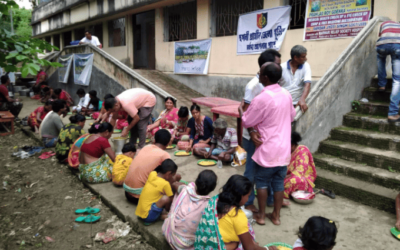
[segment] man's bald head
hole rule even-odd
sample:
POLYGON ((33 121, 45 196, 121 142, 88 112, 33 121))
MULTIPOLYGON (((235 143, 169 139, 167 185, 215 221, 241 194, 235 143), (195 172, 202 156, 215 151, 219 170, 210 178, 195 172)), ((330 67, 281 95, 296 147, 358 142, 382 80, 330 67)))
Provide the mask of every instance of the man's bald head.
POLYGON ((267 62, 261 66, 260 73, 260 82, 265 86, 273 84, 275 84, 281 79, 282 75, 282 69, 280 65, 273 62, 267 62))

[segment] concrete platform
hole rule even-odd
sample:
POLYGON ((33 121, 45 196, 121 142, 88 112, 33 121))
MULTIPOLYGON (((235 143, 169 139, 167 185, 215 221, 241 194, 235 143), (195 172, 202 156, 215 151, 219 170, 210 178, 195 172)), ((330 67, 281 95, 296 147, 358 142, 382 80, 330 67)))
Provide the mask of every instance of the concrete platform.
MULTIPOLYGON (((339 228, 339 232, 337 238, 337 244, 334 249, 352 249, 374 250, 377 249, 399 249, 400 242, 390 234, 390 228, 394 226, 395 222, 395 215, 337 196, 334 200, 322 195, 317 195, 315 202, 309 205, 303 205, 297 204, 292 201, 291 207, 282 209, 281 216, 282 226, 275 226, 271 223, 268 223, 264 226, 255 225, 254 229, 256 233, 257 240, 261 246, 276 241, 288 243, 292 245, 297 238, 296 234, 300 226, 304 225, 307 219, 312 216, 324 216, 336 222, 339 228)), ((109 206, 122 219, 130 222, 134 230, 142 234, 147 241, 157 249, 169 249, 162 235, 161 230, 162 222, 158 222, 150 226, 145 226, 139 222, 135 214, 135 206, 127 202, 123 189, 114 187, 110 182, 103 184, 97 184, 87 185, 93 192, 100 195, 105 204, 109 206)), ((189 181, 194 181, 197 176, 204 168, 200 167, 196 164, 197 158, 193 156, 187 157, 177 157, 173 156, 171 158, 178 164, 178 172, 182 174, 184 180, 189 181)), ((244 167, 233 168, 225 165, 222 169, 212 168, 218 176, 218 184, 212 195, 217 194, 220 189, 231 175, 236 174, 242 174, 244 171, 244 167)), ((21 118, 30 114, 34 109, 40 105, 39 101, 23 98, 24 106, 20 116, 21 118)), ((91 121, 87 121, 84 129, 87 130, 91 121)), ((329 186, 317 186, 317 188, 328 188, 329 186)), ((394 200, 393 194, 386 194, 394 200)), ((272 211, 272 208, 267 208, 266 212, 272 211)), ((68 123, 68 118, 64 118, 64 122, 68 123)), ((323 176, 323 169, 321 173, 323 176)), ((327 185, 323 182, 320 183, 327 185)))

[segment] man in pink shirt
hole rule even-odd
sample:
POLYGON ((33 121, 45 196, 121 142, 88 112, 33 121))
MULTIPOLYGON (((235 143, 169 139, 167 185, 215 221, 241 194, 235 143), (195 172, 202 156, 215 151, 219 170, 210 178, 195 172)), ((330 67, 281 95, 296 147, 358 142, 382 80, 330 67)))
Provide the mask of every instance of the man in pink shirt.
POLYGON ((242 117, 243 127, 250 128, 249 133, 257 132, 261 135, 262 143, 255 151, 252 158, 256 165, 255 174, 255 178, 259 208, 259 213, 254 215, 256 222, 261 225, 265 225, 265 217, 267 217, 276 225, 280 225, 280 212, 283 202, 284 180, 287 170, 287 166, 290 162, 291 152, 291 123, 294 119, 296 113, 292 103, 292 98, 289 92, 279 86, 278 82, 282 76, 282 70, 281 66, 272 62, 268 62, 263 64, 260 70, 260 82, 263 84, 264 88, 258 96, 254 98, 246 112, 244 114, 241 105, 239 111, 242 117), (274 210, 272 214, 264 214, 268 194, 266 188, 270 185, 274 193, 274 210))
POLYGON ((113 113, 112 122, 110 123, 114 124, 118 116, 118 111, 123 110, 129 115, 127 120, 129 124, 121 133, 121 137, 126 137, 131 130, 131 135, 130 142, 136 144, 137 139, 139 136, 139 143, 138 147, 142 149, 145 145, 147 125, 148 125, 151 114, 156 103, 156 98, 154 94, 144 89, 140 88, 133 88, 123 92, 115 98, 109 98, 105 100, 105 108, 108 114, 113 113))

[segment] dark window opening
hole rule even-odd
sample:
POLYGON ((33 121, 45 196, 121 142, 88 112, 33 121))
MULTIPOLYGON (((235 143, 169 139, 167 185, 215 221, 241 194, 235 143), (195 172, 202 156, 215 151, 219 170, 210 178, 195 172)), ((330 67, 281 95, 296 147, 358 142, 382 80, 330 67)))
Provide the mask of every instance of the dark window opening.
POLYGON ((192 1, 186 3, 164 8, 164 19, 165 41, 178 41, 183 40, 196 39, 197 35, 197 5, 196 1, 192 1))

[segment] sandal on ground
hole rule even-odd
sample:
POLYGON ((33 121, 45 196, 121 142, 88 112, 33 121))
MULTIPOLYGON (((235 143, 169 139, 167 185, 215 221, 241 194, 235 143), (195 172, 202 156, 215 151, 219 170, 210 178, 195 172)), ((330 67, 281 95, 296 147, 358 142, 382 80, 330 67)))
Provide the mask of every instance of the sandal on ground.
POLYGON ((388 118, 388 122, 393 123, 400 122, 400 117, 397 119, 392 119, 388 118))
POLYGON ((75 219, 77 220, 74 221, 78 222, 82 222, 89 223, 98 222, 96 221, 100 220, 101 216, 96 216, 89 214, 91 215, 86 216, 82 216, 75 219))
POLYGON ((77 209, 75 212, 75 213, 80 214, 87 213, 91 214, 95 214, 100 212, 100 208, 95 208, 87 207, 84 209, 77 209))
POLYGON ((332 191, 321 189, 320 193, 327 196, 332 199, 335 199, 335 193, 332 191))
POLYGON ((387 90, 385 88, 381 89, 383 88, 378 88, 378 92, 385 92, 387 90))

